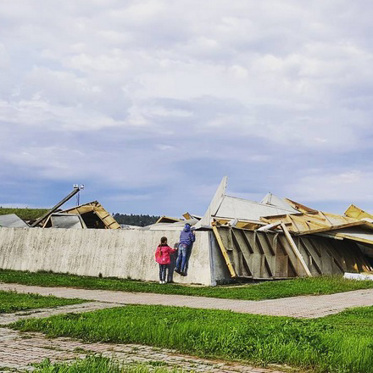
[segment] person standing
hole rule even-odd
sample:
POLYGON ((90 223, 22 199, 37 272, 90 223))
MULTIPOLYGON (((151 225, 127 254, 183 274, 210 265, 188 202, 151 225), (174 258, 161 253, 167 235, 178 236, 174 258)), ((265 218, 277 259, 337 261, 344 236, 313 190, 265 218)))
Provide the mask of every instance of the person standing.
POLYGON ((188 262, 190 255, 190 251, 195 240, 195 236, 194 231, 192 231, 189 223, 186 223, 183 230, 180 235, 179 244, 178 256, 176 262, 175 272, 183 276, 186 276, 188 264, 188 262))
POLYGON ((161 284, 165 284, 166 282, 166 274, 167 270, 169 271, 170 260, 171 262, 170 256, 171 254, 176 252, 177 250, 178 249, 173 249, 167 245, 167 237, 161 237, 161 241, 156 250, 155 255, 155 259, 156 261, 159 265, 159 283, 161 284))
POLYGON ((168 283, 172 283, 174 282, 173 279, 174 270, 176 265, 177 253, 178 247, 178 243, 175 243, 174 246, 175 252, 170 254, 170 263, 168 267, 167 282, 168 283))

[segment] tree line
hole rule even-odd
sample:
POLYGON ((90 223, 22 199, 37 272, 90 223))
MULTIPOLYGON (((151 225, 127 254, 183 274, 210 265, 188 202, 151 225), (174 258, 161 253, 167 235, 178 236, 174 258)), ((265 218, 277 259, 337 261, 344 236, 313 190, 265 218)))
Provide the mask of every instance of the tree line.
POLYGON ((140 226, 142 227, 153 224, 159 219, 159 216, 142 215, 132 214, 124 214, 116 213, 114 214, 113 215, 114 219, 120 224, 129 225, 140 226))

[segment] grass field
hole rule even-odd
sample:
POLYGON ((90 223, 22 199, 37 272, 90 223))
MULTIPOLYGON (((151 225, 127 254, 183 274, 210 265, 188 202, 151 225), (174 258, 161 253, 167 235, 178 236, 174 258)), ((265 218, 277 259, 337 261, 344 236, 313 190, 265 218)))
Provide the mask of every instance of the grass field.
POLYGON ((319 372, 344 372, 369 373, 373 372, 373 307, 362 308, 346 311, 340 314, 318 319, 305 320, 281 317, 260 316, 213 310, 194 310, 186 308, 154 306, 128 306, 121 308, 109 309, 82 314, 69 314, 42 319, 22 320, 12 326, 23 331, 41 331, 51 337, 66 336, 77 338, 92 342, 99 341, 119 343, 137 343, 176 349, 181 352, 207 357, 215 357, 231 360, 244 360, 259 364, 274 363, 283 364, 319 372))
POLYGON ((6 208, 0 207, 0 215, 12 214, 16 214, 18 217, 24 220, 32 220, 36 219, 40 217, 48 211, 50 210, 46 209, 41 209, 21 208, 6 208))
POLYGON ((18 283, 27 285, 50 286, 59 286, 89 289, 96 289, 122 291, 188 295, 233 299, 255 300, 272 299, 303 295, 314 295, 329 294, 369 288, 373 288, 373 281, 356 281, 343 279, 342 276, 327 276, 289 280, 264 282, 259 284, 249 284, 238 286, 194 287, 173 284, 161 285, 157 283, 122 279, 108 278, 86 277, 63 274, 57 274, 41 272, 35 273, 5 270, 0 270, 0 282, 11 283, 18 283))
POLYGON ((21 294, 14 292, 10 292, 0 291, 0 313, 8 313, 39 308, 54 307, 68 305, 73 304, 77 304, 85 302, 85 301, 77 299, 67 299, 57 298, 53 296, 43 296, 36 294, 21 294))
POLYGON ((164 367, 150 366, 143 364, 129 364, 124 366, 109 358, 100 356, 91 355, 84 359, 71 362, 67 362, 51 363, 48 359, 43 361, 41 364, 35 364, 35 370, 32 372, 39 373, 115 373, 168 373, 182 373, 182 370, 170 370, 164 367))

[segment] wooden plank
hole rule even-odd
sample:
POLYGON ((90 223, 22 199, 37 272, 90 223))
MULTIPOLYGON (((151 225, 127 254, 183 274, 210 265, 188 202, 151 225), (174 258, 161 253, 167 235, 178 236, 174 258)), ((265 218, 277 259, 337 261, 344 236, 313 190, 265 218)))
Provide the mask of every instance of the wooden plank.
POLYGON ((303 213, 317 213, 318 211, 308 207, 304 205, 294 201, 287 198, 285 198, 285 202, 286 201, 295 209, 303 213))
POLYGON ((228 254, 226 248, 225 248, 218 230, 216 226, 214 224, 212 227, 213 232, 218 243, 220 249, 222 253, 226 263, 231 276, 233 278, 237 277, 236 273, 233 266, 228 254))
POLYGON ((301 263, 305 271, 309 277, 312 277, 312 275, 310 271, 301 254, 298 249, 289 232, 284 224, 281 224, 281 227, 284 233, 286 238, 295 254, 301 263))

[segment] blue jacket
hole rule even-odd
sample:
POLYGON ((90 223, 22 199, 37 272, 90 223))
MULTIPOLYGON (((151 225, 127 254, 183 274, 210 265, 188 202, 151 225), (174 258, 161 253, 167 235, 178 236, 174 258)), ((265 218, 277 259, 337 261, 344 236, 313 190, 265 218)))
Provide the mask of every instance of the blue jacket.
POLYGON ((189 225, 186 225, 180 235, 179 244, 184 244, 188 246, 190 246, 195 240, 195 235, 192 233, 189 225))

